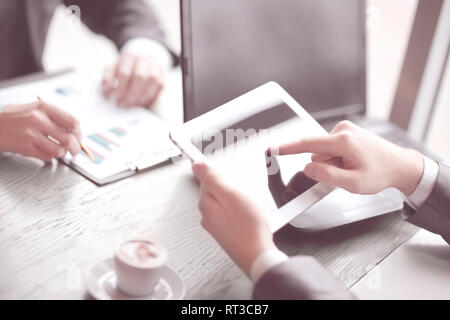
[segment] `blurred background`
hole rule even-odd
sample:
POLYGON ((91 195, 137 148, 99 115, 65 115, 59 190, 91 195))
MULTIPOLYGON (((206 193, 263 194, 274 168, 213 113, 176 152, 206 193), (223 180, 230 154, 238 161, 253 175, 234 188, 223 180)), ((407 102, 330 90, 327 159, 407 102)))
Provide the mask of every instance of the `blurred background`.
MULTIPOLYGON (((417 5, 417 0, 368 0, 367 15, 367 50, 368 54, 367 85, 368 116, 388 120, 394 96, 417 5)), ((115 48, 108 40, 91 32, 86 27, 75 24, 62 6, 56 13, 50 27, 44 57, 44 64, 47 71, 56 71, 67 67, 86 68, 98 68, 112 63, 117 55, 115 48)), ((431 148, 450 158, 450 65, 447 65, 442 87, 433 116, 426 143, 431 148)), ((180 40, 179 0, 147 0, 159 16, 161 24, 165 29, 170 44, 178 53, 181 47, 180 40)))

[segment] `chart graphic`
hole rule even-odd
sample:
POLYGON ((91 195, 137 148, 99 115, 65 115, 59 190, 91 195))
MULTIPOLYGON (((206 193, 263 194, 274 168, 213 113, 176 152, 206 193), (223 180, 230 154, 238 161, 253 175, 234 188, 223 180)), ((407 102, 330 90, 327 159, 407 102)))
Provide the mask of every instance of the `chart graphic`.
POLYGON ((83 156, 90 160, 96 164, 100 164, 105 160, 105 156, 104 156, 95 150, 91 148, 89 148, 89 151, 91 151, 93 158, 92 160, 83 150, 82 152, 83 156))
POLYGON ((89 135, 88 138, 99 145, 105 149, 109 151, 111 151, 115 148, 113 147, 119 148, 120 146, 118 143, 103 135, 99 133, 94 133, 96 134, 89 135))
POLYGON ((119 137, 123 137, 127 135, 127 131, 124 129, 120 127, 117 127, 109 129, 110 132, 119 137))

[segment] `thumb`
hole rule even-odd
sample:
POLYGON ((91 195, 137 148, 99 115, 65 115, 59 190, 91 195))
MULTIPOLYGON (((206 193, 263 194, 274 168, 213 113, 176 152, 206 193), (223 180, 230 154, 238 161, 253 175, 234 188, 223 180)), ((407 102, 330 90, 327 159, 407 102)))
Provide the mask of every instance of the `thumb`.
POLYGON ((208 165, 202 162, 194 162, 192 165, 192 170, 194 175, 199 182, 202 183, 206 180, 209 173, 209 169, 208 165))
POLYGON ((225 197, 232 192, 231 188, 227 185, 221 176, 214 168, 203 162, 193 162, 192 169, 194 174, 198 181, 202 184, 204 189, 213 195, 218 199, 225 197))
POLYGON ((320 162, 312 162, 307 165, 304 170, 304 174, 308 177, 322 183, 329 185, 341 187, 347 190, 351 191, 353 190, 349 190, 353 184, 357 179, 356 174, 351 170, 343 169, 328 163, 320 162))

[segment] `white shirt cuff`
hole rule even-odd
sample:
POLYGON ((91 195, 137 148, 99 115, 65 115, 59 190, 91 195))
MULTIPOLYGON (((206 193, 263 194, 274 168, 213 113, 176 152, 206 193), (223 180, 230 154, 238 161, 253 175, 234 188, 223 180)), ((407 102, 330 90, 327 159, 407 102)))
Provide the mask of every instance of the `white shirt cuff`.
POLYGON ((1 105, 0 103, 0 115, 6 105, 1 105))
POLYGON ((415 210, 419 209, 426 201, 433 189, 437 180, 439 169, 438 164, 432 160, 427 157, 423 156, 424 164, 424 169, 422 177, 418 185, 413 193, 408 197, 405 200, 409 206, 411 206, 415 210))
POLYGON ((163 45, 159 42, 148 38, 142 37, 137 37, 129 40, 125 43, 121 49, 121 52, 131 52, 140 55, 150 55, 159 61, 165 70, 169 70, 173 64, 173 60, 171 55, 168 49, 163 45))
POLYGON ((253 283, 255 284, 265 272, 277 265, 289 259, 287 255, 277 249, 270 249, 272 250, 267 250, 263 252, 256 258, 252 264, 250 272, 250 277, 253 283))

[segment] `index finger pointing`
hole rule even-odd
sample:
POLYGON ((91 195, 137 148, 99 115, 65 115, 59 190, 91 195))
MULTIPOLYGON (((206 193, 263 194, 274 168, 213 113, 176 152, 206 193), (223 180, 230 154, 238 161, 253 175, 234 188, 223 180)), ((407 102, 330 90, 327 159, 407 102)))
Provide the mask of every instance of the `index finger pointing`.
POLYGON ((216 180, 215 174, 210 167, 206 164, 202 162, 194 162, 192 165, 192 170, 195 176, 199 182, 203 185, 204 185, 205 189, 209 189, 211 186, 213 181, 216 180))
POLYGON ((304 153, 319 153, 338 154, 338 148, 336 144, 335 136, 331 135, 327 136, 306 137, 294 142, 289 143, 282 145, 278 147, 278 154, 281 155, 295 154, 304 153))

